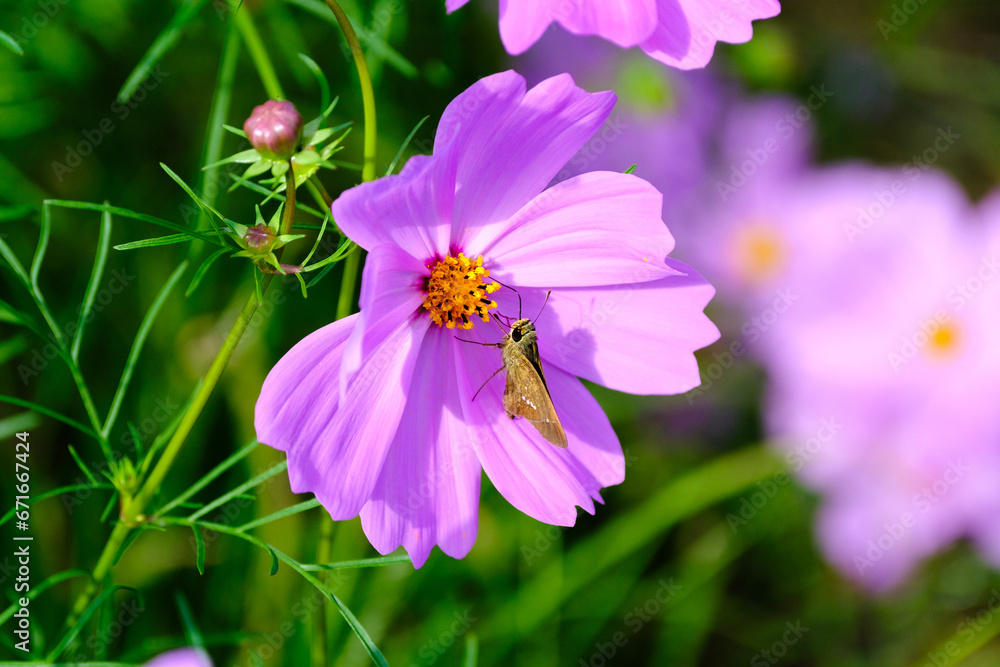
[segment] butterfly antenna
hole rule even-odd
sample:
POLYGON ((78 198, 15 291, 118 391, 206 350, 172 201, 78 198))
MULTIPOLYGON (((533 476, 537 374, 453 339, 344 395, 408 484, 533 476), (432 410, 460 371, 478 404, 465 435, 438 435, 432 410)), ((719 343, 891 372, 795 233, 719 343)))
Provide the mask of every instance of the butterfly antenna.
POLYGON ((497 369, 480 387, 475 393, 472 398, 470 402, 474 402, 475 399, 489 381, 493 379, 498 373, 504 369, 502 365, 501 368, 497 369))
POLYGON ((502 286, 514 291, 518 298, 519 306, 519 312, 518 319, 521 319, 522 313, 522 306, 521 297, 519 291, 514 288, 503 283, 495 278, 490 278, 495 282, 502 286))
POLYGON ((545 299, 542 306, 539 311, 539 312, 534 321, 537 322, 545 308, 551 294, 551 290, 549 290, 546 295, 545 299))
MULTIPOLYGON (((508 333, 500 319, 499 315, 495 313, 491 313, 492 319, 496 322, 498 327, 505 336, 508 333)), ((509 321, 507 324, 509 330, 509 321)))

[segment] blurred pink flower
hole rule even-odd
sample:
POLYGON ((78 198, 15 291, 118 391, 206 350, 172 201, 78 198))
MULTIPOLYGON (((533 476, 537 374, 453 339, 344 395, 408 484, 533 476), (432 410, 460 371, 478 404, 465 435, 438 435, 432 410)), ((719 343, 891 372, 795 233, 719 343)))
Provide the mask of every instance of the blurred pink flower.
MULTIPOLYGON (((578 35, 597 35, 624 48, 639 46, 649 55, 666 64, 683 69, 703 68, 711 58, 716 42, 743 43, 752 37, 751 21, 776 16, 780 11, 778 0, 500 0, 500 34, 505 47, 513 56, 525 52, 542 36, 551 23, 556 22, 569 32, 578 35)), ((466 4, 469 0, 446 0, 447 11, 451 12, 466 4)))
POLYGON ((1000 349, 993 343, 1000 321, 995 288, 986 284, 1000 271, 997 255, 985 253, 985 231, 969 222, 977 217, 960 188, 938 172, 913 166, 893 170, 849 165, 815 171, 795 182, 796 195, 784 199, 783 215, 767 219, 783 249, 783 262, 766 289, 779 285, 795 295, 795 303, 765 322, 757 349, 771 376, 767 419, 770 435, 786 449, 789 464, 823 499, 817 525, 822 550, 842 572, 873 591, 899 585, 920 561, 963 536, 977 541, 991 561, 1000 564, 995 518, 1000 509, 1000 414, 992 397, 1000 376, 1000 349))
POLYGON ((180 648, 160 655, 144 665, 144 667, 212 667, 212 663, 209 657, 203 650, 194 648, 180 648))
POLYGON ((442 116, 432 156, 414 156, 401 173, 346 191, 332 206, 339 227, 369 253, 362 278, 361 312, 311 334, 284 356, 265 380, 255 413, 259 440, 287 452, 292 490, 314 493, 336 521, 360 514, 365 532, 377 550, 387 554, 403 544, 416 567, 424 563, 435 543, 454 558, 467 554, 476 538, 480 476, 483 469, 506 500, 534 518, 555 525, 573 525, 579 506, 592 513, 601 488, 622 482, 625 465, 622 450, 607 418, 577 376, 629 393, 666 394, 686 391, 699 382, 693 351, 714 341, 719 333, 701 311, 714 293, 712 287, 688 267, 668 257, 674 242, 661 219, 661 195, 645 181, 623 173, 598 172, 581 175, 544 189, 561 168, 604 123, 616 99, 611 92, 591 94, 577 87, 567 74, 548 79, 528 91, 521 76, 509 71, 479 81, 455 100, 442 116), (502 335, 497 326, 472 324, 494 312, 536 317, 550 288, 551 297, 535 323, 547 383, 568 438, 567 450, 548 444, 526 420, 507 418, 502 403, 503 379, 490 380, 473 402, 473 394, 501 364, 498 350, 455 340, 457 333, 470 340, 496 344, 502 335), (442 307, 446 299, 464 300, 471 294, 461 317, 442 307))

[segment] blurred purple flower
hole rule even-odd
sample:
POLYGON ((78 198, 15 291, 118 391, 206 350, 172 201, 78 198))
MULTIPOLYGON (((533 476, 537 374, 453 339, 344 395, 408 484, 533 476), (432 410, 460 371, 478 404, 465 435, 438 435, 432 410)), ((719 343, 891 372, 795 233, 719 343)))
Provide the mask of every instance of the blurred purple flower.
MULTIPOLYGON (((716 42, 743 43, 752 37, 751 21, 776 16, 780 11, 778 0, 500 0, 500 35, 506 50, 514 56, 525 52, 541 37, 551 23, 556 22, 573 35, 597 35, 623 48, 640 46, 645 53, 662 62, 681 69, 703 68, 711 59, 716 42)), ((451 12, 466 4, 469 0, 446 0, 447 11, 451 12)))
POLYGON ((212 667, 212 663, 209 657, 203 650, 194 648, 180 648, 160 655, 144 665, 144 667, 212 667))
POLYGON ((292 490, 314 493, 336 521, 360 514, 366 534, 379 551, 387 554, 403 544, 416 566, 423 565, 435 543, 454 558, 466 555, 476 539, 481 469, 513 506, 539 520, 556 525, 574 525, 577 505, 592 513, 601 488, 624 480, 623 452, 607 418, 577 376, 629 393, 668 394, 686 391, 699 383, 693 351, 715 340, 719 332, 702 312, 714 289, 690 268, 668 257, 674 242, 661 219, 661 194, 636 176, 609 172, 588 173, 544 189, 563 166, 603 124, 616 100, 611 92, 591 94, 577 87, 567 74, 551 78, 528 91, 522 77, 510 71, 480 80, 455 100, 442 116, 432 156, 414 156, 401 173, 346 191, 333 205, 339 227, 369 253, 363 274, 360 312, 309 335, 281 359, 265 381, 255 413, 259 440, 287 452, 292 490), (487 287, 499 283, 516 288, 526 316, 536 317, 550 288, 551 297, 535 323, 548 387, 569 441, 567 450, 550 445, 523 419, 508 419, 502 404, 503 379, 489 380, 474 402, 473 395, 501 364, 498 350, 455 340, 457 330, 469 340, 496 344, 502 335, 496 326, 465 328, 497 311, 511 317, 521 313, 514 291, 487 287), (470 294, 463 318, 440 306, 449 298, 459 303, 470 294), (455 330, 439 325, 451 317, 455 330))
POLYGON ((785 216, 769 220, 784 248, 782 264, 768 290, 779 284, 796 296, 794 304, 769 320, 757 349, 767 364, 771 380, 767 419, 770 435, 786 449, 789 466, 824 498, 816 526, 824 552, 841 571, 872 591, 898 586, 920 561, 964 536, 975 540, 994 563, 1000 564, 995 518, 1000 510, 1000 416, 992 396, 1000 376, 1000 351, 993 342, 1000 320, 996 286, 987 284, 1000 270, 997 256, 984 252, 984 231, 968 224, 975 216, 962 191, 951 180, 932 170, 906 169, 893 170, 847 165, 816 171, 795 184, 800 201, 786 202, 785 216))

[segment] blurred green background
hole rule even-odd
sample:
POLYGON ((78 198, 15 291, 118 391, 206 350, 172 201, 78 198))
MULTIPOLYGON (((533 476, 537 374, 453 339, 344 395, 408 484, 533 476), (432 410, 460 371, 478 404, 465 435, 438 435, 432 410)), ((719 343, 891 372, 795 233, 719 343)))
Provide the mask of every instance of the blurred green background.
MULTIPOLYGON (((570 529, 549 528, 517 512, 484 482, 477 545, 459 562, 436 551, 420 571, 406 563, 338 572, 332 584, 393 665, 461 665, 477 652, 480 665, 952 665, 940 644, 974 626, 970 665, 1000 665, 996 614, 983 615, 1000 581, 964 544, 930 561, 903 588, 876 598, 856 589, 825 564, 812 541, 814 498, 793 484, 775 485, 776 464, 759 442, 761 371, 745 362, 692 405, 685 397, 633 397, 593 388, 623 441, 630 463, 625 484, 604 491, 605 505, 570 529), (759 491, 769 500, 735 528, 726 520, 759 491)), ((221 0, 188 3, 121 0, 7 0, 0 4, 0 30, 22 39, 23 56, 0 45, 0 234, 26 264, 35 248, 43 198, 105 202, 180 223, 195 222, 192 203, 158 165, 164 162, 190 184, 200 183, 224 46, 233 26, 232 14, 221 0), (168 47, 126 104, 115 98, 153 43, 168 47), (156 42, 172 24, 170 43, 156 42)), ((956 176, 974 199, 984 194, 1000 176, 1000 7, 990 0, 835 1, 785 2, 780 17, 758 24, 748 45, 719 45, 710 69, 742 81, 747 91, 804 94, 818 81, 839 92, 816 116, 820 159, 903 163, 926 146, 927 127, 954 126, 965 137, 935 165, 956 176), (892 19, 903 7, 914 8, 897 27, 892 19)), ((309 638, 321 597, 287 566, 271 577, 268 553, 226 536, 207 536, 207 571, 199 575, 190 530, 143 531, 114 569, 114 581, 143 591, 115 593, 82 632, 74 654, 135 663, 185 641, 175 594, 185 597, 217 665, 309 665, 309 638)), ((476 79, 510 66, 498 39, 495 2, 477 2, 447 17, 441 0, 343 2, 364 33, 378 101, 380 174, 420 119, 430 117, 406 152, 420 152, 447 103, 476 79)), ((127 418, 147 444, 174 418, 215 354, 252 285, 248 263, 226 257, 215 264, 193 297, 171 296, 152 330, 111 441, 122 454, 135 455, 127 418)), ((296 282, 276 281, 166 482, 163 496, 170 499, 253 437, 253 405, 266 372, 294 342, 333 319, 339 287, 338 269, 301 299, 296 282)), ((243 2, 289 98, 308 120, 320 111, 320 86, 296 54, 306 53, 320 65, 340 99, 331 122, 362 121, 357 79, 338 30, 323 3, 310 0, 243 2)), ((197 262, 211 252, 198 243, 110 253, 104 281, 117 275, 124 288, 108 294, 84 340, 80 364, 100 409, 109 405, 142 316, 173 269, 186 258, 197 262)), ((108 490, 41 501, 32 511, 35 580, 72 568, 91 569, 111 529, 102 521, 108 490)), ((31 400, 85 422, 79 397, 62 362, 46 358, 45 341, 26 330, 0 321, 0 393, 31 400), (39 371, 25 378, 19 365, 39 371)), ((75 319, 97 248, 100 213, 54 209, 52 235, 40 284, 58 323, 75 319)), ((98 471, 103 457, 93 441, 54 420, 0 402, 2 442, 27 426, 32 432, 32 486, 36 492, 82 481, 67 444, 98 471)), ((321 510, 314 509, 265 526, 255 534, 304 562, 313 562, 321 510)), ((238 525, 297 503, 283 473, 209 517, 238 525)), ((230 96, 218 110, 235 127, 267 97, 247 48, 240 42, 230 96)), ((32 603, 35 629, 54 642, 80 582, 57 584, 32 603)), ((282 454, 262 446, 205 490, 210 500, 283 459, 282 454)), ((368 664, 368 656, 330 605, 331 665, 368 664)), ((376 556, 355 519, 335 526, 334 562, 376 556)), ((249 225, 258 196, 217 187, 216 206, 228 217, 249 225)), ((152 225, 115 218, 112 244, 161 235, 152 225)), ((33 305, 6 269, 0 273, 1 298, 28 312, 33 305)), ((361 179, 346 168, 323 176, 333 196, 361 179)), ((348 136, 341 159, 360 162, 361 127, 348 136)), ((1 448, 6 500, 14 447, 1 448)), ((17 660, 7 623, 0 644, 4 659, 17 660)), ((6 546, 0 579, 8 599, 13 595, 6 546)), ((241 150, 239 138, 226 135, 222 156, 241 150)))

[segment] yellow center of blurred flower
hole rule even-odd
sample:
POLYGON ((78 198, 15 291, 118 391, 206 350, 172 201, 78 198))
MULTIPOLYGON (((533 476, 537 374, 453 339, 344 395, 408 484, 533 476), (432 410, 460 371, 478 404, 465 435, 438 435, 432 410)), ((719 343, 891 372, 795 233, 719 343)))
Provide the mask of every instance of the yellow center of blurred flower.
POLYGON ((736 258, 741 274, 750 282, 758 283, 763 282, 776 276, 784 266, 785 252, 782 240, 776 231, 769 226, 761 224, 751 224, 741 229, 737 232, 735 240, 736 258))
POLYGON ((449 255, 433 264, 427 265, 431 272, 427 279, 425 288, 426 296, 422 305, 428 311, 431 321, 440 326, 451 328, 471 329, 474 325, 473 318, 478 317, 484 322, 489 322, 488 310, 497 307, 497 303, 489 299, 488 295, 498 290, 500 285, 494 282, 484 282, 489 276, 489 270, 483 268, 483 260, 482 255, 473 260, 460 253, 456 257, 449 255))
POLYGON ((946 355, 955 351, 959 343, 959 337, 957 328, 952 322, 941 323, 939 327, 929 338, 929 350, 938 355, 946 355))

